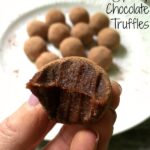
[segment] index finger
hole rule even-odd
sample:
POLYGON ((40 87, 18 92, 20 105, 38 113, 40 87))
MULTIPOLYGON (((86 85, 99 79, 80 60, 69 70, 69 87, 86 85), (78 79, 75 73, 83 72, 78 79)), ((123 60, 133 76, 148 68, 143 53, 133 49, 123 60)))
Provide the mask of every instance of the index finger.
POLYGON ((35 104, 34 100, 36 99, 33 95, 30 99, 30 102, 28 103, 23 104, 17 111, 6 119, 1 123, 0 124, 0 149, 18 150, 23 149, 21 150, 32 148, 36 146, 43 138, 50 129, 54 126, 55 122, 50 120, 49 119, 47 114, 43 108, 38 102, 35 106, 35 104))

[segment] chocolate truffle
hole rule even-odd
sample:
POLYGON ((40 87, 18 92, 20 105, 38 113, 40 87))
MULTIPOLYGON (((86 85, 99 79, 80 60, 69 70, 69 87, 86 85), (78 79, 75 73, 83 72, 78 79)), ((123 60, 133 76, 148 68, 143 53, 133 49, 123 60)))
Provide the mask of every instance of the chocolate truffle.
POLYGON ((29 23, 27 27, 27 31, 29 36, 39 36, 46 40, 47 38, 48 26, 43 22, 37 20, 33 20, 33 21, 29 23))
POLYGON ((90 17, 90 23, 89 24, 91 28, 94 32, 96 34, 98 34, 99 31, 104 28, 109 26, 109 19, 105 14, 98 12, 100 13, 97 13, 95 14, 90 17))
POLYGON ((89 14, 87 10, 85 8, 81 7, 75 7, 70 11, 69 15, 71 22, 74 24, 81 22, 89 23, 89 14))
POLYGON ((110 70, 109 69, 112 63, 112 54, 111 50, 103 46, 97 46, 95 47, 94 47, 90 50, 88 54, 88 58, 93 61, 97 64, 99 65, 106 70, 110 70))
POLYGON ((35 62, 35 61, 39 56, 42 52, 47 51, 46 43, 41 37, 37 36, 34 36, 30 38, 25 42, 24 46, 24 50, 29 59, 33 62, 35 62))
POLYGON ((64 23, 65 23, 65 17, 61 10, 55 9, 51 9, 51 11, 50 9, 46 15, 45 20, 46 20, 46 24, 49 26, 53 24, 54 23, 59 23, 57 22, 64 23))
POLYGON ((105 28, 101 30, 98 34, 98 44, 101 45, 105 46, 113 50, 119 47, 120 43, 120 36, 119 34, 115 29, 111 28, 105 28))
POLYGON ((52 53, 47 51, 48 52, 43 52, 37 59, 35 63, 35 64, 38 69, 42 68, 42 67, 50 62, 55 60, 60 58, 56 55, 52 53))
POLYGON ((60 45, 60 50, 63 56, 63 57, 72 56, 78 56, 85 57, 85 53, 83 44, 82 43, 78 38, 73 37, 69 37, 65 39, 64 39, 60 45))
POLYGON ((67 57, 65 58, 59 59, 48 64, 38 72, 34 76, 27 84, 27 88, 29 88, 35 96, 37 96, 39 100, 44 107, 47 111, 49 115, 49 118, 58 122, 68 124, 70 123, 87 124, 95 122, 98 122, 110 104, 111 98, 111 85, 108 76, 104 70, 93 62, 88 59, 81 57, 67 57))
POLYGON ((71 33, 72 36, 78 38, 82 41, 85 46, 86 46, 93 41, 93 33, 91 29, 88 24, 84 23, 79 23, 77 24, 72 28, 71 33))
POLYGON ((50 42, 56 46, 60 46, 58 45, 62 42, 61 41, 70 36, 70 32, 69 27, 64 24, 60 23, 56 23, 54 24, 53 24, 49 27, 48 32, 48 38, 49 42, 50 42))

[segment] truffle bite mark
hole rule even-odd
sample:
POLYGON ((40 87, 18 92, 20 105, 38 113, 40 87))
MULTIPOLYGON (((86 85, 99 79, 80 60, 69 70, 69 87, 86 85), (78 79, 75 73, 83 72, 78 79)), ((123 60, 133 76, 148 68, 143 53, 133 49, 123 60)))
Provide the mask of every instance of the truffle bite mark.
POLYGON ((27 85, 27 88, 31 89, 34 95, 36 95, 48 113, 50 118, 58 122, 65 123, 78 123, 83 124, 95 122, 99 121, 102 116, 108 107, 110 103, 111 93, 111 85, 108 77, 104 70, 91 61, 85 58, 79 57, 65 57, 67 58, 60 59, 52 62, 47 65, 41 70, 37 73, 34 76, 27 85))

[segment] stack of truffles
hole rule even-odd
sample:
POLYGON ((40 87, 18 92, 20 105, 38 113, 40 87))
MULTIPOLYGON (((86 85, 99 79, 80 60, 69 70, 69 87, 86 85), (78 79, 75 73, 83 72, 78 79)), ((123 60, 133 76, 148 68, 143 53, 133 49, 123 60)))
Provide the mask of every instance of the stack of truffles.
POLYGON ((74 7, 68 12, 69 16, 69 22, 66 18, 65 14, 61 10, 55 9, 50 9, 47 13, 45 17, 45 22, 40 21, 38 20, 34 20, 29 23, 27 27, 27 31, 30 38, 25 42, 24 46, 24 50, 27 56, 36 66, 39 69, 48 63, 57 59, 59 59, 59 57, 48 49, 47 44, 51 44, 59 49, 63 57, 76 56, 82 57, 86 57, 102 67, 107 71, 112 64, 113 55, 112 54, 115 49, 117 49, 120 44, 120 36, 118 32, 113 28, 109 27, 109 22, 110 24, 109 18, 105 13, 97 12, 91 15, 89 13, 85 8, 81 7, 74 7))

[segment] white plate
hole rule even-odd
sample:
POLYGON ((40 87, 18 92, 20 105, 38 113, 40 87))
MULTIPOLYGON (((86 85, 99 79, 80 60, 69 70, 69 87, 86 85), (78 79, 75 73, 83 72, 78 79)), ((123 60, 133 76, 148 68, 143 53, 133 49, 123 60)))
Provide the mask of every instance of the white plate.
MULTIPOLYGON (((126 130, 138 124, 145 119, 150 116, 150 108, 149 110, 150 102, 149 100, 150 96, 149 88, 150 90, 150 67, 148 59, 150 55, 149 50, 150 45, 148 41, 150 39, 148 36, 148 32, 150 32, 150 28, 146 30, 126 29, 119 29, 121 37, 121 45, 125 48, 121 48, 118 52, 114 57, 114 62, 117 66, 111 74, 111 79, 118 81, 121 85, 123 90, 121 97, 121 102, 119 107, 117 110, 118 117, 114 129, 114 134, 116 134, 126 130)), ((68 2, 68 3, 59 2, 37 8, 22 15, 13 21, 6 29, 0 40, 0 63, 2 67, 0 69, 0 88, 1 92, 0 97, 0 121, 19 107, 24 101, 28 99, 30 92, 25 89, 25 84, 32 76, 36 71, 35 66, 27 58, 24 53, 23 48, 24 41, 28 38, 26 31, 26 26, 29 21, 36 18, 40 20, 44 20, 44 16, 48 9, 53 8, 58 8, 62 9, 66 14, 70 8, 76 5, 81 5, 88 9, 90 13, 93 13, 99 11, 105 12, 106 5, 107 1, 85 2, 82 1, 81 3, 68 2)), ((130 16, 126 15, 119 16, 123 19, 126 19, 130 16)), ((145 14, 145 20, 150 20, 145 14)), ((138 15, 139 18, 143 18, 142 15, 138 15)), ((53 136, 57 129, 56 129, 52 133, 53 136)), ((113 24, 110 25, 113 27, 113 24)), ((109 17, 113 17, 112 15, 109 17)))

